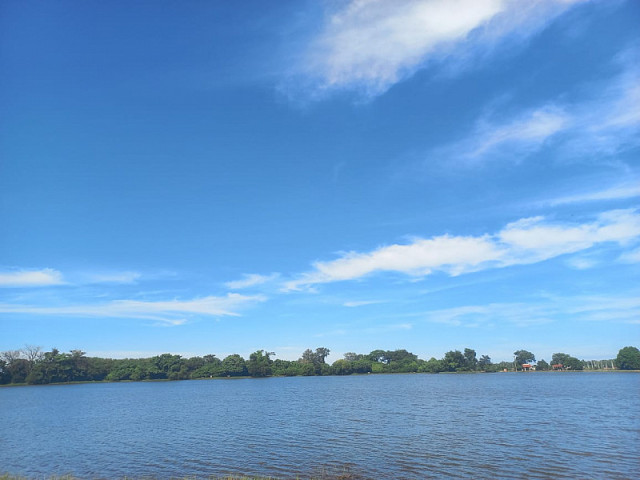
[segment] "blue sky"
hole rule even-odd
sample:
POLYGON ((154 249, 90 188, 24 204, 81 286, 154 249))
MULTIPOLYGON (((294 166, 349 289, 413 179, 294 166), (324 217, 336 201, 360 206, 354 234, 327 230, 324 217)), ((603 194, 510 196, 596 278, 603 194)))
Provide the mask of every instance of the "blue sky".
POLYGON ((31 344, 112 357, 147 356, 168 352, 186 355, 248 353, 262 348, 277 352, 277 358, 296 359, 307 348, 328 347, 333 362, 346 352, 404 348, 426 359, 468 346, 496 361, 511 359, 513 350, 524 348, 547 360, 556 351, 587 359, 614 357, 622 346, 640 344, 640 161, 639 3, 634 1, 409 0, 236 2, 8 1, 0 9, 0 105, 0 351, 31 344))

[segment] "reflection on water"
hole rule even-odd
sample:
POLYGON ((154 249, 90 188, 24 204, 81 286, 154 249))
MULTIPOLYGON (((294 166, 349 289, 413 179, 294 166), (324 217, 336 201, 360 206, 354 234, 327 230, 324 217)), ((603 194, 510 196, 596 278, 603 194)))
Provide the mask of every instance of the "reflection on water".
POLYGON ((640 436, 640 373, 511 373, 467 375, 379 375, 340 377, 309 377, 145 383, 97 384, 0 389, 0 471, 36 477, 70 473, 83 478, 103 478, 152 476, 158 478, 244 474, 287 478, 349 474, 351 478, 484 478, 503 479, 526 478, 590 478, 619 479, 640 478, 640 462, 637 452, 640 436))

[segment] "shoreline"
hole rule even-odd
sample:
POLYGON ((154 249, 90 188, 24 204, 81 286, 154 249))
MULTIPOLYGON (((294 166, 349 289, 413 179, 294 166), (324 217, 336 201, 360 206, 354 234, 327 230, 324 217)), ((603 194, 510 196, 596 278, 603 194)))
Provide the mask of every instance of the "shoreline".
MULTIPOLYGON (((0 384, 0 388, 27 387, 66 386, 89 384, 118 384, 141 383, 155 383, 220 380, 224 381, 243 380, 261 380, 281 378, 303 378, 326 377, 337 377, 403 375, 467 375, 490 374, 566 374, 575 373, 586 374, 609 373, 640 373, 640 370, 602 369, 604 370, 575 370, 553 371, 549 370, 541 371, 520 371, 496 372, 474 371, 444 372, 385 372, 355 373, 347 375, 297 375, 293 376, 281 375, 275 375, 263 377, 241 376, 182 379, 172 380, 166 379, 122 380, 75 381, 40 384, 30 384, 26 383, 12 384, 0 384)), ((0 480, 8 480, 8 479, 0 475, 0 480)), ((62 479, 67 477, 54 477, 57 479, 62 479)), ((127 480, 135 480, 128 477, 127 480)), ((214 478, 209 480, 219 480, 214 478)))

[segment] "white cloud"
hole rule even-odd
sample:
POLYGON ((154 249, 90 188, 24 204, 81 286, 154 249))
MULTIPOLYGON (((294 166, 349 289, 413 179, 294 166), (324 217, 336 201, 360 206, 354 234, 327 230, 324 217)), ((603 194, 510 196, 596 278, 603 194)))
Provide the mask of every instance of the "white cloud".
POLYGON ((623 150, 638 146, 640 142, 639 138, 640 130, 640 69, 637 65, 640 59, 637 53, 632 55, 625 51, 618 56, 623 59, 616 61, 622 72, 607 85, 596 85, 592 86, 594 94, 591 100, 571 108, 572 121, 567 124, 569 134, 563 154, 573 158, 591 158, 595 155, 614 155, 623 150))
POLYGON ((275 279, 279 276, 275 273, 270 275, 250 274, 244 274, 244 278, 240 280, 226 282, 225 285, 227 288, 234 289, 242 289, 266 283, 275 279))
POLYGON ((304 55, 300 69, 304 75, 314 80, 318 90, 349 88, 361 89, 370 95, 381 94, 394 84, 410 76, 431 60, 469 56, 477 50, 482 54, 494 48, 496 43, 510 36, 522 39, 533 34, 576 2, 555 0, 524 2, 512 0, 398 0, 391 2, 384 0, 353 0, 346 3, 338 3, 339 8, 329 14, 317 37, 313 40, 304 55))
POLYGON ((559 107, 552 105, 547 105, 523 114, 517 118, 508 121, 502 124, 494 124, 484 121, 479 122, 469 139, 455 146, 457 159, 475 160, 508 148, 516 148, 520 151, 530 152, 538 149, 546 140, 563 131, 570 122, 569 116, 559 107))
MULTIPOLYGON (((459 141, 435 149, 428 155, 428 159, 440 158, 448 162, 472 165, 483 161, 505 159, 519 161, 542 148, 551 141, 558 150, 553 157, 564 161, 591 161, 594 157, 601 161, 640 144, 640 70, 636 65, 637 59, 630 60, 628 55, 620 55, 626 60, 613 62, 621 70, 618 75, 605 82, 589 85, 584 90, 590 93, 579 103, 548 102, 540 106, 499 118, 491 112, 478 120, 466 137, 459 141)), ((602 195, 628 195, 639 190, 627 184, 625 190, 602 192, 602 195)))
POLYGON ((640 197, 640 180, 636 182, 627 182, 602 189, 560 197, 545 201, 540 203, 552 206, 599 201, 628 199, 636 197, 640 197))
POLYGON ((427 321, 454 326, 460 326, 475 327, 490 324, 494 325, 506 322, 520 326, 530 326, 550 323, 549 313, 546 309, 534 304, 520 303, 493 303, 485 305, 471 305, 438 310, 428 312, 423 315, 427 321))
POLYGON ((55 307, 49 307, 9 304, 0 304, 0 313, 12 313, 63 316, 105 317, 110 318, 131 318, 153 320, 166 325, 179 325, 185 323, 191 316, 207 316, 211 317, 230 316, 239 316, 238 310, 252 303, 266 301, 264 296, 245 296, 237 294, 229 294, 224 297, 211 296, 188 300, 148 301, 120 300, 99 304, 71 305, 55 307))
POLYGON ((470 305, 430 311, 413 315, 431 322, 456 326, 501 325, 507 323, 519 326, 533 326, 570 319, 581 321, 598 321, 628 323, 637 323, 640 318, 640 296, 627 294, 616 296, 581 296, 569 297, 547 296, 528 302, 502 303, 493 303, 481 305, 470 305))
POLYGON ((9 288, 18 287, 39 287, 61 285, 65 284, 62 274, 54 269, 46 268, 47 269, 35 270, 22 270, 0 273, 0 287, 5 287, 9 288))
POLYGON ((599 264, 596 259, 583 256, 574 256, 576 257, 571 257, 566 261, 567 265, 575 269, 580 270, 586 270, 594 267, 599 264))
POLYGON ((411 244, 385 246, 368 253, 350 252, 335 260, 314 263, 314 269, 285 284, 284 290, 297 290, 307 288, 316 284, 359 279, 377 272, 393 272, 415 277, 422 276, 438 271, 455 275, 491 268, 495 268, 539 262, 561 255, 585 250, 595 245, 610 242, 623 245, 640 238, 640 216, 633 210, 614 210, 600 214, 595 221, 581 224, 551 223, 540 217, 522 219, 509 224, 497 234, 467 237, 445 235, 427 239, 417 238, 411 244))

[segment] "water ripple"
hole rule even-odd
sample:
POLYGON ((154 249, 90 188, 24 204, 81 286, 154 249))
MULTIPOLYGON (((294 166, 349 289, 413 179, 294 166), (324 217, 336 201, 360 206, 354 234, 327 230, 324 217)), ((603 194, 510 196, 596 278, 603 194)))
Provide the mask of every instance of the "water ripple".
POLYGON ((0 435, 0 469, 33 478, 70 473, 85 478, 135 476, 163 479, 193 475, 201 477, 245 474, 289 478, 351 474, 351 478, 490 478, 571 479, 576 478, 617 479, 640 478, 640 460, 631 446, 640 442, 640 375, 636 374, 550 374, 444 375, 387 375, 344 377, 281 378, 258 381, 251 380, 108 384, 0 389, 0 426, 12 435, 0 435))

